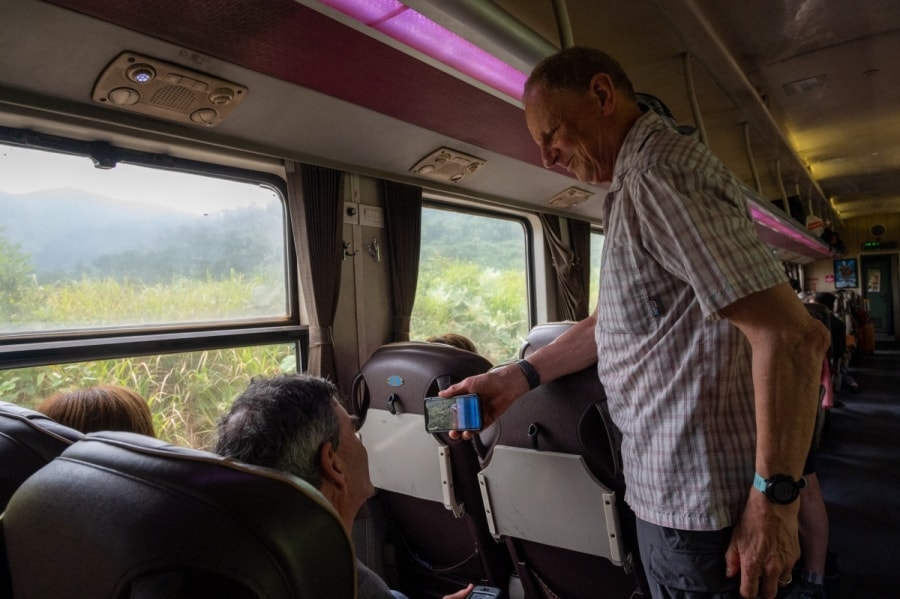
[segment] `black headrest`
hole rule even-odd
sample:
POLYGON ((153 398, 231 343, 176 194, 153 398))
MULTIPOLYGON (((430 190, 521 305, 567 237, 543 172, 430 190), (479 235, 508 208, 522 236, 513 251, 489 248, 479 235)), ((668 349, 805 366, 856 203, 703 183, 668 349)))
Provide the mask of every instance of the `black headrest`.
POLYGON ((420 414, 424 413, 423 398, 436 395, 438 391, 469 376, 487 372, 492 366, 489 360, 478 354, 444 344, 421 342, 399 342, 380 346, 362 367, 354 385, 354 396, 356 413, 363 417, 367 408, 390 409, 405 413, 420 414))
POLYGON ((2 520, 16 598, 118 597, 179 598, 206 596, 253 597, 353 598, 355 594, 355 563, 352 545, 336 512, 321 494, 301 479, 270 469, 245 465, 207 452, 169 445, 160 440, 125 432, 90 433, 22 484, 11 500, 2 520))
POLYGON ((82 433, 58 423, 42 413, 6 402, 0 402, 0 513, 4 509, 11 496, 26 479, 57 456, 70 445, 83 437, 82 433))

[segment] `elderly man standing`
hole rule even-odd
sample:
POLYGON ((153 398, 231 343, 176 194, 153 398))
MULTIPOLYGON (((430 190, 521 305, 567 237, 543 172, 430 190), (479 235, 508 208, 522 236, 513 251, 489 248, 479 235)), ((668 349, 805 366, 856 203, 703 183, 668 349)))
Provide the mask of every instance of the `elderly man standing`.
POLYGON ((555 341, 523 360, 453 385, 441 394, 478 393, 484 401, 487 425, 528 389, 596 363, 613 419, 622 432, 627 501, 637 515, 640 552, 655 599, 771 598, 787 583, 798 554, 797 517, 802 468, 810 444, 817 403, 820 368, 829 340, 826 328, 807 314, 770 250, 757 238, 739 182, 701 143, 672 129, 653 112, 642 112, 626 73, 612 57, 596 49, 575 47, 546 58, 533 71, 524 90, 525 120, 547 168, 561 166, 586 183, 611 185, 603 203, 604 240, 598 309, 555 341))

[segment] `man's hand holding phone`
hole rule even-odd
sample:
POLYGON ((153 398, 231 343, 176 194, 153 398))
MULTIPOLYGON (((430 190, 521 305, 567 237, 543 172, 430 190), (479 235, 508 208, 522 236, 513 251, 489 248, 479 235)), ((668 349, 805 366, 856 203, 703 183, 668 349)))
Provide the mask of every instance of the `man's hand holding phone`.
MULTIPOLYGON (((461 395, 474 394, 479 396, 482 412, 482 428, 489 426, 521 395, 529 390, 528 383, 522 373, 521 369, 513 363, 476 376, 469 377, 441 391, 439 395, 445 398, 461 395)), ((450 438, 470 440, 473 436, 473 432, 469 431, 450 430, 449 434, 450 438)))
POLYGON ((424 411, 426 432, 433 433, 465 431, 474 432, 480 431, 483 427, 482 411, 479 397, 475 394, 465 394, 451 397, 429 397, 424 400, 424 411))

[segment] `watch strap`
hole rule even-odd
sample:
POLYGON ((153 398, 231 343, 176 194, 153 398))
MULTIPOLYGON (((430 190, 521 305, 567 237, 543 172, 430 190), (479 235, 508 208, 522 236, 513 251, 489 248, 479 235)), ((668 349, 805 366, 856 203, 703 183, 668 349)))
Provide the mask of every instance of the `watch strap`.
POLYGON ((791 476, 783 474, 777 474, 768 479, 764 479, 758 472, 755 472, 753 486, 773 502, 785 505, 794 501, 799 497, 799 492, 808 485, 805 478, 801 476, 799 479, 795 480, 791 476), (772 490, 772 485, 788 483, 793 485, 794 490, 791 498, 785 499, 780 498, 775 495, 772 490))
POLYGON ((767 481, 757 472, 755 472, 753 483, 753 487, 759 491, 764 494, 766 493, 767 485, 767 481))
POLYGON ((535 389, 536 387, 540 385, 540 377, 536 370, 531 363, 524 359, 516 361, 517 366, 521 369, 531 390, 535 389))

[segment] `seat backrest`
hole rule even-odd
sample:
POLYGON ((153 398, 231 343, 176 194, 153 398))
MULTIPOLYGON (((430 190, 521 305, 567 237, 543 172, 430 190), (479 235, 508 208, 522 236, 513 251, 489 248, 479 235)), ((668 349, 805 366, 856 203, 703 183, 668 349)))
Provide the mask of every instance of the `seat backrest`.
MULTIPOLYGON (((594 366, 541 385, 517 399, 495 423, 478 436, 483 468, 479 476, 491 532, 506 541, 528 597, 590 597, 599 596, 627 599, 643 586, 643 574, 639 565, 633 514, 624 502, 624 486, 619 451, 619 435, 607 414, 604 391, 594 366)), ((519 354, 524 358, 554 340, 575 323, 567 322, 539 325, 531 331, 519 354)))
MULTIPOLYGON (((505 548, 495 542, 488 531, 477 482, 478 460, 471 442, 453 441, 445 434, 427 434, 424 422, 424 397, 437 395, 440 390, 469 376, 484 373, 493 365, 483 356, 443 344, 419 342, 390 343, 377 349, 362 367, 353 387, 354 409, 363 422, 360 435, 368 451, 372 482, 379 491, 377 499, 394 525, 395 542, 403 558, 398 565, 400 590, 404 590, 405 579, 422 581, 423 585, 454 591, 471 581, 486 580, 494 586, 505 586, 510 569, 505 548)), ((415 594, 416 588, 408 587, 410 593, 415 594)))
POLYGON ((42 413, 6 402, 0 402, 0 513, 4 510, 11 496, 26 479, 53 459, 74 442, 83 437, 82 433, 58 423, 42 413))
POLYGON ((208 596, 243 598, 355 598, 356 574, 353 547, 338 515, 324 497, 306 482, 275 470, 242 464, 207 452, 169 445, 160 440, 127 432, 100 432, 88 434, 22 484, 10 501, 3 520, 14 593, 18 599, 103 597, 108 598, 182 598, 208 596))
MULTIPOLYGON (((60 424, 39 412, 7 402, 0 402, 0 514, 4 511, 9 500, 13 494, 26 479, 61 453, 64 449, 83 436, 80 432, 60 424)), ((0 598, 11 595, 10 580, 6 555, 5 542, 0 534, 0 598)))

